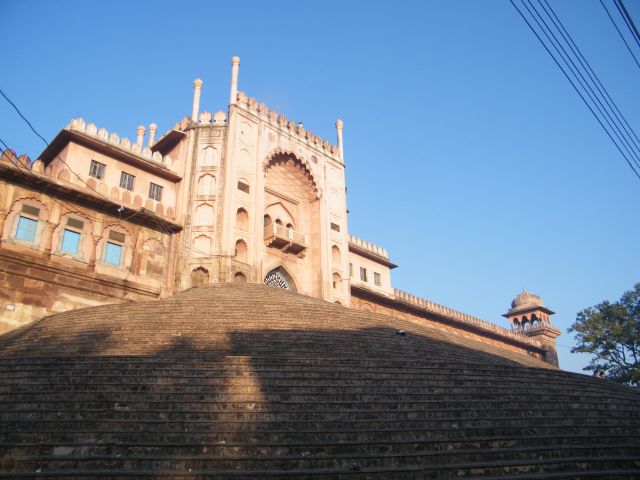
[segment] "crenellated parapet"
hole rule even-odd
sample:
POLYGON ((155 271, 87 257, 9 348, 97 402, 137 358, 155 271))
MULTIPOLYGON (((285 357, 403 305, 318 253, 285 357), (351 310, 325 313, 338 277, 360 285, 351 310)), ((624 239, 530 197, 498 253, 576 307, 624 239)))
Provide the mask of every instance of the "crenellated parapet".
POLYGON ((24 154, 18 156, 14 150, 8 149, 6 150, 0 150, 0 162, 11 165, 12 166, 18 168, 30 169, 32 164, 30 157, 28 155, 24 154))
POLYGON ((71 131, 80 132, 85 134, 126 152, 140 157, 146 161, 164 168, 170 168, 173 161, 170 157, 164 156, 158 151, 153 152, 150 146, 142 146, 141 142, 132 142, 127 138, 122 138, 115 133, 111 133, 105 128, 97 128, 95 124, 91 123, 87 123, 81 118, 77 118, 72 120, 66 129, 71 131))
POLYGON ((341 161, 340 156, 339 148, 328 141, 319 137, 310 131, 306 130, 302 122, 297 123, 280 114, 263 103, 259 103, 255 98, 249 97, 243 92, 238 92, 236 105, 241 108, 257 116, 268 123, 275 128, 285 132, 294 137, 299 141, 325 153, 336 160, 341 161))
POLYGON ((389 256, 387 250, 383 248, 373 244, 370 242, 359 238, 349 234, 349 243, 353 245, 369 252, 377 256, 384 258, 388 260, 389 256))
POLYGON ((543 346, 541 342, 530 338, 522 332, 517 330, 510 330, 473 316, 436 303, 398 289, 394 289, 394 296, 396 300, 409 304, 419 308, 427 313, 444 317, 460 322, 503 336, 509 337, 539 347, 543 346))

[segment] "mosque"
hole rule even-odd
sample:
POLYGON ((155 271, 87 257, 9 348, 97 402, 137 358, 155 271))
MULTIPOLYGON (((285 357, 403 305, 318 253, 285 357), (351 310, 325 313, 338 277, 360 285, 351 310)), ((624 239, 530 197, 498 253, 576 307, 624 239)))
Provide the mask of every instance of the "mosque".
POLYGON ((393 288, 390 273, 395 266, 385 249, 349 234, 341 120, 336 121, 337 144, 330 143, 237 90, 240 59, 233 57, 228 113, 200 111, 201 80, 195 80, 192 113, 159 138, 156 125, 139 126, 135 142, 76 118, 57 135, 34 162, 9 150, 2 153, 0 170, 0 338, 0 479, 71 478, 370 480, 445 479, 640 479, 640 395, 636 389, 558 369, 555 340, 561 332, 550 324, 552 312, 537 295, 522 291, 505 314, 509 329, 393 288))
POLYGON ((340 305, 420 321, 457 334, 525 353, 557 366, 555 340, 560 332, 550 324, 551 312, 537 296, 524 292, 517 297, 508 313, 509 329, 393 288, 390 272, 395 266, 385 249, 349 233, 343 151, 343 121, 335 121, 337 141, 335 145, 238 90, 239 57, 232 57, 229 111, 208 112, 199 110, 203 80, 195 79, 191 114, 158 138, 157 125, 139 126, 135 142, 80 119, 74 119, 51 142, 35 161, 5 151, 0 162, 0 221, 3 227, 0 239, 0 293, 0 331, 7 331, 51 314, 83 307, 133 300, 160 299, 198 285, 234 282, 267 283, 340 305))

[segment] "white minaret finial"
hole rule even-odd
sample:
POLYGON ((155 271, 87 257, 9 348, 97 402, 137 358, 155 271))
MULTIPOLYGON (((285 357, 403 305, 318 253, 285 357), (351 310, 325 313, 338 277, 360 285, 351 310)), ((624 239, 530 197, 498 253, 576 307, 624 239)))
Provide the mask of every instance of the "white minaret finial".
POLYGON ((199 106, 202 86, 204 82, 199 78, 194 79, 194 91, 192 111, 192 121, 197 122, 198 118, 199 106))
POLYGON ((229 105, 236 105, 238 79, 238 75, 240 60, 239 56, 233 56, 231 60, 232 70, 231 85, 230 92, 230 96, 229 105))
POLYGON ((136 144, 142 147, 146 130, 146 129, 143 125, 139 125, 137 128, 137 139, 136 144))
POLYGON ((156 132, 157 132, 157 126, 155 123, 151 123, 149 127, 149 133, 148 146, 150 147, 154 144, 156 132))
POLYGON ((338 119, 335 124, 337 131, 337 144, 340 156, 340 158, 344 163, 343 150, 343 138, 342 134, 343 126, 344 124, 342 120, 338 119))

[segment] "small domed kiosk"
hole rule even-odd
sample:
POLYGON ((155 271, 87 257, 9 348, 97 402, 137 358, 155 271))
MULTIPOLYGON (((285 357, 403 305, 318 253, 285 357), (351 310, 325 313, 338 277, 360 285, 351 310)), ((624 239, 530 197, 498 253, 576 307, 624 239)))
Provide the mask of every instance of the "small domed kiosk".
POLYGON ((556 313, 545 306, 540 296, 524 290, 511 301, 511 308, 503 316, 508 319, 513 329, 520 331, 529 337, 536 338, 541 341, 549 348, 547 356, 547 362, 558 365, 556 346, 556 338, 561 334, 560 330, 552 326, 550 316, 556 313))

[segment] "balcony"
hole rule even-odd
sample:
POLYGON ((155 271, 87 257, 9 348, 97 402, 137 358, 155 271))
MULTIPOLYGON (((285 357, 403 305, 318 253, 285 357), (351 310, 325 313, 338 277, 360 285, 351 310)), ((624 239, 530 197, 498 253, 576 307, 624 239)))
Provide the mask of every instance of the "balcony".
POLYGON ((269 247, 278 249, 286 253, 290 253, 303 258, 305 252, 308 247, 308 240, 306 235, 284 226, 274 223, 270 223, 264 227, 264 235, 265 245, 269 247))

